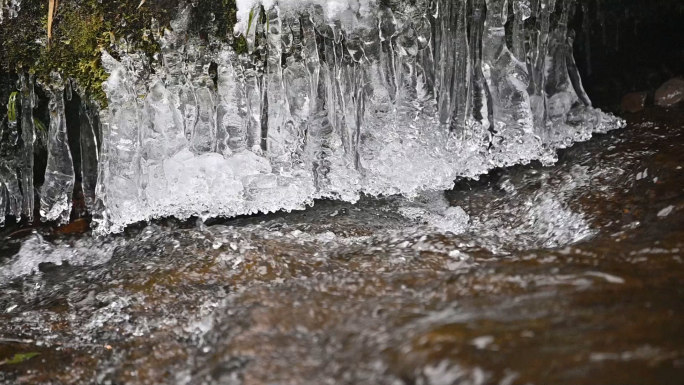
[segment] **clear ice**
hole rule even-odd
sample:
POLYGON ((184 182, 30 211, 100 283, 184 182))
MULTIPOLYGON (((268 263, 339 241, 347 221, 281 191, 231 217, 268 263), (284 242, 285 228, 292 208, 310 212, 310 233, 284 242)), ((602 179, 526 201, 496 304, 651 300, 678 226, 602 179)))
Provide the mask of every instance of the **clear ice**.
POLYGON ((34 165, 34 143, 36 138, 35 131, 33 113, 36 98, 34 84, 34 75, 20 76, 21 110, 22 115, 21 124, 21 131, 23 147, 20 172, 21 178, 21 188, 23 193, 22 208, 22 214, 26 217, 29 222, 33 222, 33 211, 35 206, 34 197, 33 171, 34 165))
POLYGON ((72 205, 72 196, 75 180, 73 161, 68 143, 64 99, 64 83, 58 74, 54 73, 51 85, 47 90, 50 96, 49 110, 50 114, 50 121, 47 146, 48 150, 47 168, 45 174, 45 179, 41 192, 40 209, 41 219, 45 221, 55 220, 63 224, 69 222, 72 205))
MULTIPOLYGON (((87 101, 81 108, 82 180, 87 204, 93 213, 97 233, 119 232, 129 223, 165 216, 207 218, 302 208, 319 197, 356 201, 361 194, 416 196, 420 191, 449 189, 458 177, 476 177, 493 168, 538 160, 548 164, 555 160, 555 150, 624 125, 623 121, 593 108, 580 79, 572 49, 574 34, 567 25, 575 10, 575 0, 557 0, 427 0, 381 2, 372 0, 239 0, 235 33, 246 38, 248 52, 239 54, 219 37, 200 38, 188 32, 193 6, 183 6, 169 28, 162 32, 153 20, 152 33, 161 46, 160 60, 149 61, 146 56, 129 48, 124 41, 102 53, 103 64, 110 75, 104 86, 109 108, 99 111, 87 101)), ((52 92, 48 175, 41 196, 41 213, 45 218, 67 220, 74 177, 64 129, 63 101, 59 90, 52 92)), ((12 199, 11 178, 3 177, 0 199, 12 199)))

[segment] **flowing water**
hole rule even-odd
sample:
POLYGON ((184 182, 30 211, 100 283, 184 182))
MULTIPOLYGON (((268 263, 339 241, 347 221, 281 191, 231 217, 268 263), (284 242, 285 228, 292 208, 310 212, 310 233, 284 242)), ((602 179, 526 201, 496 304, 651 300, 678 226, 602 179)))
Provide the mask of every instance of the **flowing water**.
POLYGON ((658 109, 631 116, 626 129, 603 135, 559 153, 560 161, 550 168, 535 164, 495 170, 476 181, 464 178, 451 191, 422 194, 412 201, 397 197, 363 198, 356 204, 321 200, 303 211, 206 221, 167 220, 129 227, 124 233, 95 239, 81 230, 81 221, 58 229, 5 230, 0 249, 0 383, 283 384, 679 384, 684 373, 684 111, 658 109), (40 353, 22 363, 10 361, 17 353, 40 353))

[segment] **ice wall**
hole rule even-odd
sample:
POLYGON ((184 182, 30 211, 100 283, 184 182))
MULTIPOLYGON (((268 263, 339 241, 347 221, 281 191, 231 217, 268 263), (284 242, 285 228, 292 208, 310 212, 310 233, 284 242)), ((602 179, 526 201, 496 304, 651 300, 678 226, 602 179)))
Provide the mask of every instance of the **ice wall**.
MULTIPOLYGON (((574 10, 574 0, 453 0, 338 0, 240 0, 236 33, 245 36, 249 53, 237 54, 225 40, 211 35, 206 39, 187 33, 193 6, 184 6, 168 31, 152 30, 161 45, 159 60, 151 62, 121 42, 115 55, 103 51, 103 64, 111 76, 104 86, 109 102, 107 111, 81 113, 96 119, 82 119, 82 146, 98 150, 93 124, 102 132, 101 151, 92 153, 83 172, 89 174, 87 190, 92 191, 94 180, 93 164, 97 163, 97 185, 92 204, 98 233, 116 232, 132 222, 163 216, 225 216, 300 208, 318 198, 327 197, 355 201, 361 193, 413 195, 422 190, 450 188, 457 177, 476 177, 492 168, 539 160, 547 164, 555 161, 555 150, 625 124, 620 120, 593 108, 582 86, 572 54, 573 34, 566 25, 574 10)), ((54 198, 44 185, 41 200, 52 217, 58 216, 54 198)), ((56 191, 59 196, 70 189, 66 178, 56 191)), ((59 95, 52 93, 53 103, 59 117, 59 95)), ((66 159, 67 154, 55 154, 54 158, 66 159)))

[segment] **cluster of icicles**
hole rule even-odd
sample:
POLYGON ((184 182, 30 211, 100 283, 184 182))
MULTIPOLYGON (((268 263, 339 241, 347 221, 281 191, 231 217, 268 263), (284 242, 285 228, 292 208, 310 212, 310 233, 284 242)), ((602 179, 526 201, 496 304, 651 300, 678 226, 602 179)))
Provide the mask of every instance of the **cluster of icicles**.
POLYGON ((0 24, 6 18, 17 18, 18 14, 21 9, 21 4, 22 0, 0 0, 0 24))
MULTIPOLYGON (((34 220, 35 199, 34 186, 34 152, 37 136, 41 136, 41 143, 47 147, 48 156, 44 182, 39 190, 40 202, 40 217, 44 220, 58 220, 62 223, 67 223, 70 217, 75 179, 74 163, 68 141, 65 108, 65 95, 68 100, 72 99, 71 82, 63 82, 59 75, 55 73, 49 84, 43 84, 42 88, 50 98, 49 107, 50 122, 48 128, 44 127, 40 120, 34 119, 33 111, 38 105, 33 75, 23 74, 19 77, 17 91, 12 93, 8 106, 7 126, 0 126, 0 225, 3 225, 6 215, 13 215, 19 222, 23 215, 30 223, 34 220)), ((83 187, 84 202, 90 211, 94 213, 95 193, 98 165, 98 143, 99 123, 96 106, 84 99, 79 107, 80 130, 79 134, 81 186, 83 187)))
MULTIPOLYGON (((187 35, 192 6, 183 7, 168 31, 151 30, 162 46, 159 60, 149 63, 146 56, 120 45, 117 59, 103 51, 103 64, 111 75, 104 86, 110 106, 99 112, 85 104, 81 112, 83 192, 99 233, 118 232, 127 224, 160 216, 231 216, 250 213, 297 209, 325 197, 354 201, 363 193, 372 195, 403 194, 410 196, 422 190, 450 188, 457 177, 475 177, 493 168, 538 160, 547 163, 555 162, 555 150, 624 125, 623 121, 593 108, 583 89, 572 51, 574 33, 566 27, 574 9, 574 0, 511 0, 438 0, 390 1, 390 5, 352 1, 337 9, 333 18, 317 1, 305 1, 301 6, 282 0, 252 7, 241 31, 246 39, 249 53, 239 54, 219 39, 187 35), (99 154, 95 138, 102 135, 99 154)), ((45 220, 69 221, 74 174, 66 138, 63 94, 58 79, 51 84, 49 161, 41 196, 41 214, 45 220)), ((27 199, 19 206, 20 191, 33 191, 23 175, 20 189, 2 175, 14 213, 33 204, 27 199)), ((30 98, 30 78, 22 83, 22 113, 30 116, 30 107, 24 107, 23 98, 30 98)))

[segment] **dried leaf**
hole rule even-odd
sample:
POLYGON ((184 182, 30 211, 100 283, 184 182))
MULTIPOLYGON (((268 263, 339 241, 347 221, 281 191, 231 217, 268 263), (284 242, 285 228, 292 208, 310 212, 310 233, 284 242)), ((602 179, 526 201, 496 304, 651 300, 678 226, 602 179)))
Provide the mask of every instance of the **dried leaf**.
POLYGON ((53 18, 55 10, 56 0, 49 0, 48 19, 48 23, 47 27, 48 33, 48 48, 52 38, 52 30, 53 18))

